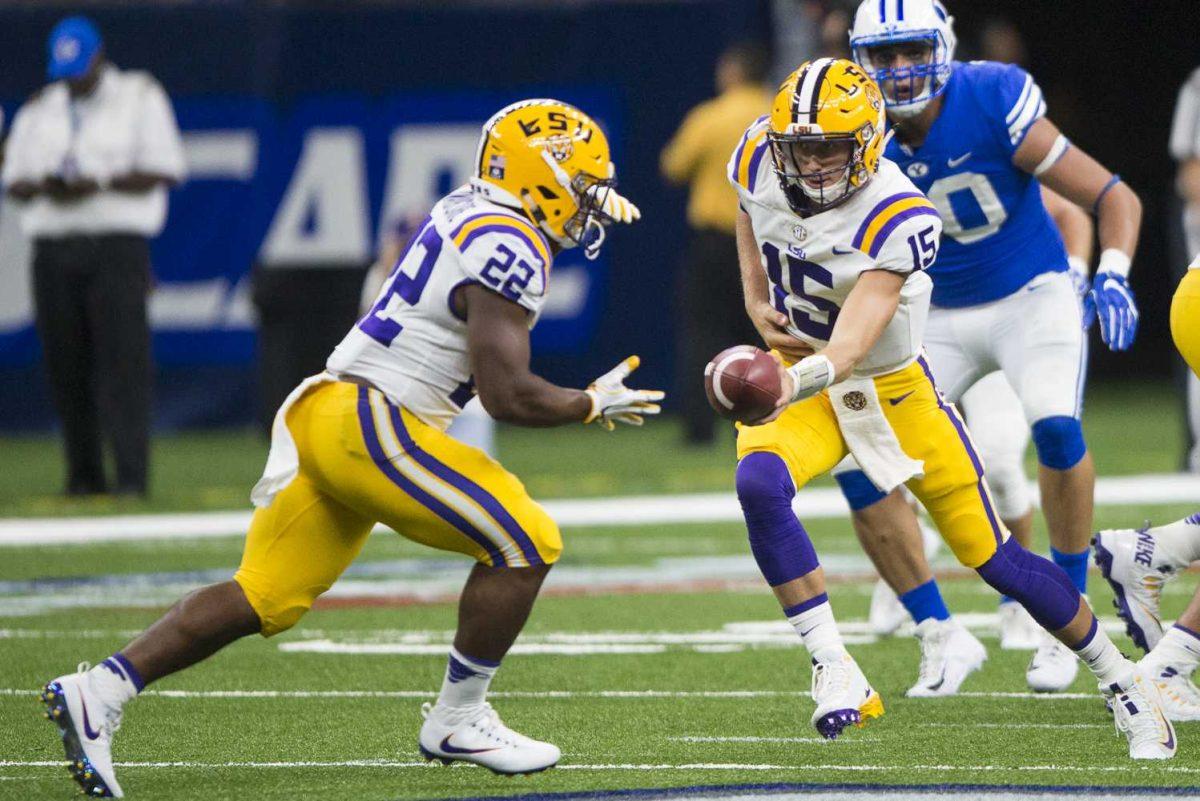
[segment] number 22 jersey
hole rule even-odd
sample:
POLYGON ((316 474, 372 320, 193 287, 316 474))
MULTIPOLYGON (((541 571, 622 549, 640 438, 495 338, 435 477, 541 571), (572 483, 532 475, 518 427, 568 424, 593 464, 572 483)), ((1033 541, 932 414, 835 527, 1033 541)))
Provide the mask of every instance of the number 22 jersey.
POLYGON ((816 349, 826 346, 846 299, 863 271, 886 270, 907 276, 896 313, 877 342, 855 369, 854 375, 869 378, 905 368, 919 356, 929 305, 931 281, 924 271, 935 261, 942 224, 932 204, 892 162, 881 158, 877 173, 845 202, 822 212, 803 218, 791 209, 775 174, 767 140, 767 117, 762 117, 748 128, 729 163, 729 176, 737 192, 741 208, 749 215, 773 306, 790 318, 789 332, 816 349))
POLYGON ((465 185, 438 201, 396 264, 370 310, 334 349, 326 368, 336 376, 353 376, 370 382, 395 403, 402 406, 428 424, 444 431, 474 394, 467 347, 467 322, 454 307, 453 296, 460 287, 480 284, 525 308, 531 330, 543 309, 552 256, 546 237, 521 213, 490 202, 465 185))

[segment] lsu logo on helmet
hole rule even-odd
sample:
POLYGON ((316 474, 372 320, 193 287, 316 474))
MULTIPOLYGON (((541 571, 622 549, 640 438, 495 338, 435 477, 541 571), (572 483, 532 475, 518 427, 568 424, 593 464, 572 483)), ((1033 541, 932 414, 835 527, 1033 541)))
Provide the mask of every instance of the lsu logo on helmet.
POLYGON ((520 210, 562 248, 582 245, 588 258, 595 258, 604 239, 606 226, 614 222, 630 222, 641 216, 636 207, 615 192, 615 172, 606 135, 594 120, 574 106, 551 99, 531 99, 516 102, 500 110, 484 125, 478 149, 475 174, 471 181, 474 188, 493 202, 520 210))
POLYGON ((804 63, 783 82, 772 104, 767 135, 776 174, 792 209, 803 215, 820 212, 842 203, 868 182, 878 169, 885 142, 884 101, 879 88, 858 65, 844 59, 823 58, 804 63))

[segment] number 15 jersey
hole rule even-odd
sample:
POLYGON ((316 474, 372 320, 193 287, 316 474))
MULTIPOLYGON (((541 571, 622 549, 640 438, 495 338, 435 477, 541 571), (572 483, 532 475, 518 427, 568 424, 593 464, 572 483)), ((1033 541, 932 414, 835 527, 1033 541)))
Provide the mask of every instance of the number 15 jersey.
POLYGON ((911 364, 919 354, 928 312, 932 282, 924 272, 936 259, 942 222, 932 204, 892 162, 881 158, 878 172, 846 201, 832 208, 805 218, 791 210, 774 170, 766 137, 768 119, 764 116, 750 126, 730 160, 729 175, 737 192, 741 208, 749 215, 773 306, 790 318, 789 332, 818 350, 827 345, 844 303, 863 271, 886 270, 907 276, 896 313, 881 336, 853 373, 858 377, 873 377, 893 372, 911 364))
POLYGON ((327 361, 327 369, 336 375, 363 378, 429 425, 444 431, 474 394, 467 347, 467 322, 454 307, 454 294, 461 287, 475 283, 496 292, 526 309, 531 330, 542 312, 553 254, 544 235, 521 213, 488 201, 464 185, 438 202, 398 260, 370 310, 342 340, 327 361))

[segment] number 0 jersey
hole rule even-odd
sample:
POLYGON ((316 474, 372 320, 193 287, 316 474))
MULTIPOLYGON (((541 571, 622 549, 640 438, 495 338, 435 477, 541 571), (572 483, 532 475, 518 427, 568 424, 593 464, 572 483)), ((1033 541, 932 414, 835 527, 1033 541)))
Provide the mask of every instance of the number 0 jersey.
POLYGON ((425 423, 444 430, 474 394, 467 349, 467 323, 454 308, 453 295, 462 285, 477 284, 489 288, 525 308, 531 330, 542 311, 552 259, 550 246, 541 232, 519 212, 490 202, 464 185, 437 203, 397 262, 370 310, 336 347, 326 364, 329 371, 339 376, 354 376, 370 382, 396 404, 405 407, 425 423))
POLYGON ((963 307, 994 301, 1011 295, 1040 274, 1067 270, 1066 253, 1060 235, 1043 204, 1038 180, 1013 164, 1011 159, 1032 125, 1046 113, 1042 93, 1030 75, 1019 67, 991 62, 954 63, 940 112, 921 147, 912 150, 893 138, 884 151, 935 205, 944 221, 944 241, 936 263, 929 271, 934 283, 933 304, 945 307, 963 307))
POLYGON ((892 162, 881 158, 878 172, 846 201, 830 209, 808 217, 798 216, 789 206, 774 170, 766 138, 767 120, 765 116, 750 126, 730 160, 729 175, 739 196, 741 208, 749 215, 774 307, 790 318, 789 332, 818 350, 826 345, 848 295, 863 272, 882 269, 908 276, 902 290, 899 307, 879 340, 855 369, 856 376, 868 377, 891 373, 912 363, 919 354, 929 307, 931 281, 924 271, 935 261, 942 224, 932 204, 892 162))

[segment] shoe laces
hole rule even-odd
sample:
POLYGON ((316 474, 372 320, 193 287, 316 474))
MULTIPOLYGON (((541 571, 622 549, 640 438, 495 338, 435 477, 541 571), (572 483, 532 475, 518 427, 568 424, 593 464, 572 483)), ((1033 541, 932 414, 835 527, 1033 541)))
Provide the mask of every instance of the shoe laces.
POLYGON ((1148 740, 1159 739, 1164 735, 1163 724, 1159 715, 1152 714, 1152 706, 1139 684, 1135 682, 1128 688, 1116 694, 1112 699, 1115 726, 1118 732, 1128 732, 1133 740, 1148 740))
POLYGON ((936 626, 920 637, 921 647, 921 657, 918 673, 918 684, 927 685, 941 677, 945 658, 945 653, 951 632, 947 626, 936 626))
MULTIPOLYGON (((100 705, 103 709, 103 717, 99 727, 101 734, 111 739, 114 733, 121 727, 122 717, 122 709, 118 706, 111 706, 93 693, 92 697, 99 701, 100 705)), ((77 674, 91 682, 88 676, 93 666, 88 662, 80 662, 77 666, 77 674)))
POLYGON ((1153 678, 1161 693, 1168 694, 1176 701, 1187 705, 1200 707, 1200 691, 1191 680, 1189 676, 1169 666, 1159 671, 1153 678))
POLYGON ((1031 667, 1040 667, 1046 661, 1063 659, 1064 657, 1068 657, 1073 660, 1076 657, 1060 641, 1047 634, 1035 652, 1031 662, 1031 667))
POLYGON ((849 665, 846 661, 840 660, 835 662, 819 662, 815 664, 812 682, 812 696, 816 699, 823 699, 831 696, 844 695, 849 692, 852 677, 849 665))
POLYGON ((505 725, 490 703, 484 702, 482 706, 483 714, 470 724, 478 729, 487 737, 503 745, 515 745, 517 736, 515 732, 505 725))

